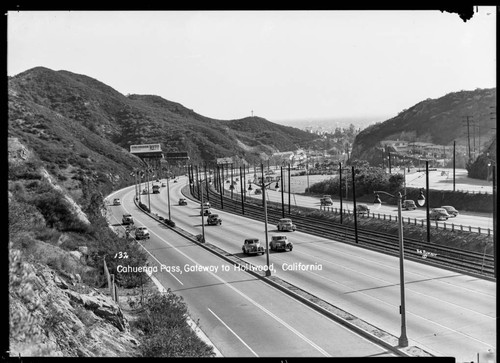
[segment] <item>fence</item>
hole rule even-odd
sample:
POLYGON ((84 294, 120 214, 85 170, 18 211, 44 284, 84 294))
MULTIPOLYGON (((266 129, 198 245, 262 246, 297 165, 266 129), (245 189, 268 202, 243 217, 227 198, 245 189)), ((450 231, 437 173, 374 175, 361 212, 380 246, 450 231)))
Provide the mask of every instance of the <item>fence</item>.
MULTIPOLYGON (((488 237, 492 234, 492 230, 489 228, 485 228, 469 226, 458 225, 453 223, 441 222, 437 221, 431 221, 431 225, 436 229, 441 228, 445 230, 447 229, 453 231, 464 231, 482 233, 487 233, 488 237)), ((376 218, 380 220, 384 220, 397 222, 398 218, 397 216, 375 213, 366 212, 365 215, 369 218, 376 218)), ((414 225, 418 225, 425 226, 425 219, 420 219, 407 217, 403 217, 402 220, 403 224, 414 225)), ((340 214, 340 209, 335 207, 335 208, 332 207, 320 206, 320 210, 331 212, 336 214, 340 214)), ((348 209, 343 209, 343 213, 348 216, 352 214, 352 211, 348 209)))

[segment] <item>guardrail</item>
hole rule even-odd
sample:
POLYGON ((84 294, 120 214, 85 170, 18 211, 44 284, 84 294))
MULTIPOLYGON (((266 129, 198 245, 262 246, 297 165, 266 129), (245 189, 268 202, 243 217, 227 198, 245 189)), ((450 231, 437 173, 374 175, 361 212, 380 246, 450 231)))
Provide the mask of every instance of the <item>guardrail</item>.
MULTIPOLYGON (((492 229, 488 228, 484 228, 472 226, 465 226, 461 224, 447 223, 448 222, 431 221, 431 227, 438 229, 440 228, 445 230, 448 229, 452 231, 458 230, 471 232, 484 233, 490 236, 492 233, 492 229)), ((397 222, 399 217, 391 215, 387 215, 383 213, 374 213, 366 212, 367 217, 376 218, 380 220, 391 221, 397 222)), ((425 220, 421 219, 406 217, 402 217, 403 224, 413 225, 417 226, 418 225, 425 226, 425 220)), ((335 207, 320 206, 320 210, 334 213, 335 214, 340 214, 340 208, 335 207)), ((352 210, 347 209, 343 209, 343 214, 350 215, 352 214, 352 210)))

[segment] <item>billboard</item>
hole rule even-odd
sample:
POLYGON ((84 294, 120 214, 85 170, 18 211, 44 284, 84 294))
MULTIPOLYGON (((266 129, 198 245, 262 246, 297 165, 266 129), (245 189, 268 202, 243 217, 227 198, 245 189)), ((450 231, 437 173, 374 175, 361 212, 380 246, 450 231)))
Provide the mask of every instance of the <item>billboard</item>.
POLYGON ((233 159, 230 157, 226 157, 224 158, 217 158, 217 164, 231 164, 233 163, 233 159))
POLYGON ((160 144, 144 144, 140 145, 131 145, 130 148, 130 152, 133 154, 154 153, 158 154, 162 152, 160 144))

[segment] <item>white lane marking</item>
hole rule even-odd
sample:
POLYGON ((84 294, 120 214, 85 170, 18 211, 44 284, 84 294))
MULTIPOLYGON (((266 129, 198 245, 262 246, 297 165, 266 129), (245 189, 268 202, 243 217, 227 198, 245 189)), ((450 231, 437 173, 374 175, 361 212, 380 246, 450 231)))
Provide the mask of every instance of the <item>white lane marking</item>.
MULTIPOLYGON (((411 288, 405 287, 406 291, 411 291, 412 293, 436 300, 441 303, 448 304, 453 306, 467 311, 471 313, 477 314, 490 319, 496 319, 496 317, 492 317, 488 315, 482 313, 448 301, 440 299, 432 295, 429 295, 425 293, 419 292, 411 288)), ((388 284, 393 285, 393 284, 386 280, 379 278, 373 276, 347 267, 345 266, 341 266, 345 269, 355 273, 358 275, 363 275, 372 279, 388 284)), ((306 255, 324 261, 324 262, 332 264, 332 262, 317 256, 311 255, 297 250, 298 253, 306 255)), ((407 286, 408 282, 404 285, 407 286)), ((344 285, 340 284, 343 286, 348 286, 344 285)))
MULTIPOLYGON (((284 326, 296 335, 324 355, 330 357, 330 355, 324 350, 302 334, 288 324, 280 318, 275 315, 271 312, 242 292, 234 287, 226 281, 212 272, 206 271, 211 275, 225 285, 267 314, 278 322, 284 326)), ((192 258, 181 251, 156 233, 152 231, 149 233, 153 234, 162 241, 196 265, 202 265, 196 261, 192 258)))
POLYGON ((250 350, 255 357, 259 357, 257 353, 240 337, 219 317, 209 308, 207 308, 209 312, 213 314, 231 333, 246 347, 250 350))
MULTIPOLYGON (((162 265, 162 263, 152 254, 138 241, 136 239, 136 242, 152 257, 161 267, 162 265)), ((184 284, 174 275, 169 271, 167 271, 170 275, 182 285, 184 284)), ((114 216, 112 217, 116 220, 118 219, 114 216)), ((125 210, 128 212, 126 209, 125 210)))

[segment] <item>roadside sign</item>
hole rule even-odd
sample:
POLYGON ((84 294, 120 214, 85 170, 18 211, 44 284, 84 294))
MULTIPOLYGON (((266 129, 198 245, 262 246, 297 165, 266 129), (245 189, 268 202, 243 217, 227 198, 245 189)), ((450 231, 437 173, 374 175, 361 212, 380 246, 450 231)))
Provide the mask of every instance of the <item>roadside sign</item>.
POLYGON ((233 163, 233 159, 230 157, 226 157, 224 158, 217 158, 217 164, 231 164, 233 163))

